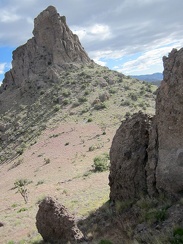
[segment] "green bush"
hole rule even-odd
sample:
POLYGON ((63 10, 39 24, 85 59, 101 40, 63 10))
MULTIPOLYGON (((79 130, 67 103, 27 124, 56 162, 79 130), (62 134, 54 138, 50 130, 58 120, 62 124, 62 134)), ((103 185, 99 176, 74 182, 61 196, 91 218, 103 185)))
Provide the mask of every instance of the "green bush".
POLYGON ((173 233, 173 237, 170 241, 171 244, 183 244, 183 228, 179 227, 178 227, 174 229, 173 233))
POLYGON ((71 94, 71 92, 66 90, 65 89, 62 93, 63 96, 65 97, 69 97, 71 94))
POLYGON ((78 100, 79 103, 83 103, 87 101, 87 98, 83 97, 79 97, 78 100))
POLYGON ((105 171, 109 169, 109 155, 105 153, 100 156, 96 156, 93 161, 94 161, 94 164, 92 165, 94 169, 95 172, 101 172, 105 171))

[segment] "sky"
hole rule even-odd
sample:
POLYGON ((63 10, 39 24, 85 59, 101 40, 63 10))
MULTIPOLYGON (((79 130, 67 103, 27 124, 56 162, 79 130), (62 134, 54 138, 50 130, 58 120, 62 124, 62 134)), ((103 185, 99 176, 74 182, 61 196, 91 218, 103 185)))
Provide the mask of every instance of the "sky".
POLYGON ((3 80, 5 72, 11 68, 12 52, 19 46, 24 44, 32 37, 32 33, 34 26, 34 18, 42 11, 50 5, 54 5, 61 16, 66 16, 68 27, 78 36, 89 57, 99 64, 121 72, 126 75, 131 75, 150 74, 163 71, 162 57, 167 55, 174 48, 180 49, 183 45, 183 16, 182 12, 183 6, 183 0, 89 0, 0 0, 0 82, 3 80))

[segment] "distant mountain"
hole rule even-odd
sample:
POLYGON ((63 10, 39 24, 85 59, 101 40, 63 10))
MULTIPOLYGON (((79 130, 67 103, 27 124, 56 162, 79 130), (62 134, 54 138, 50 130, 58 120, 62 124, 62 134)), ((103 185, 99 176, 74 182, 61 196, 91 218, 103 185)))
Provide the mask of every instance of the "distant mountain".
POLYGON ((136 79, 144 81, 151 82, 157 85, 159 85, 161 81, 163 78, 163 74, 161 73, 152 73, 154 74, 140 75, 135 75, 130 77, 135 78, 136 78, 136 79))

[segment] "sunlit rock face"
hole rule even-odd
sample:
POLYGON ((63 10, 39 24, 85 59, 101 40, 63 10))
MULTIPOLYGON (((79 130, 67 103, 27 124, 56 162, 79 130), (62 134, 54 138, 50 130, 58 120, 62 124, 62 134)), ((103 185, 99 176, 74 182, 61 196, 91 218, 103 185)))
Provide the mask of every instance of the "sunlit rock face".
POLYGON ((66 23, 66 19, 64 16, 60 16, 54 6, 49 6, 48 8, 39 14, 37 18, 35 18, 34 23, 33 38, 27 41, 27 43, 17 48, 13 53, 12 69, 6 73, 5 78, 1 87, 1 91, 5 90, 13 86, 18 87, 22 86, 27 82, 33 82, 38 83, 42 86, 45 80, 55 81, 55 80, 59 79, 60 72, 66 69, 73 67, 77 68, 79 65, 92 63, 92 61, 82 47, 77 35, 73 34, 69 28, 66 23))

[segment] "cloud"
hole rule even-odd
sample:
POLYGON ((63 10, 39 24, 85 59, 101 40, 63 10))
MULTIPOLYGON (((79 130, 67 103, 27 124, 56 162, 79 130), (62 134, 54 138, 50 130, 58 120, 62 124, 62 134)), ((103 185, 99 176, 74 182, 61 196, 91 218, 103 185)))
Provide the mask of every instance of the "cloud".
MULTIPOLYGON (((183 46, 183 26, 182 15, 183 1, 179 0, 117 0, 113 1, 109 0, 94 0, 90 1, 82 0, 69 0, 65 1, 51 0, 38 1, 36 0, 8 0, 0 2, 1 13, 0 20, 0 46, 10 45, 15 47, 24 44, 28 39, 32 37, 33 21, 36 16, 49 5, 54 5, 60 14, 67 16, 67 22, 72 31, 78 35, 85 49, 94 60, 107 64, 109 58, 116 60, 126 56, 131 57, 137 53, 141 53, 136 62, 132 60, 127 60, 125 65, 123 65, 123 69, 128 71, 132 68, 138 70, 142 70, 151 65, 157 65, 162 62, 160 55, 164 55, 165 49, 163 49, 166 45, 166 51, 170 52, 172 47, 176 47, 177 43, 183 46)), ((113 66, 118 66, 122 68, 121 63, 113 66)))
MULTIPOLYGON (((112 67, 116 70, 126 74, 138 74, 147 73, 155 67, 162 67, 162 58, 163 56, 167 56, 171 49, 175 47, 175 46, 179 48, 180 47, 180 43, 179 42, 177 43, 172 43, 171 45, 165 46, 161 46, 155 49, 150 50, 145 52, 141 54, 139 54, 139 57, 135 59, 133 59, 123 63, 122 65, 112 67)), ((159 71, 161 70, 156 70, 159 71)))
POLYGON ((0 18, 0 22, 5 23, 10 23, 18 20, 22 18, 18 15, 10 11, 4 10, 1 12, 0 18))
POLYGON ((0 63, 0 74, 4 74, 5 72, 5 68, 7 64, 5 63, 0 63))

